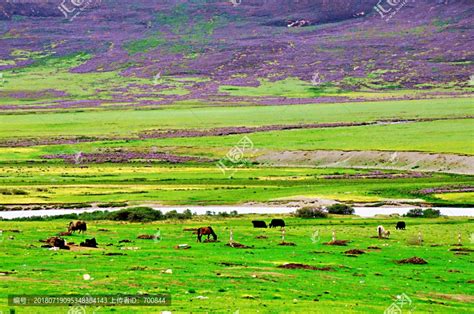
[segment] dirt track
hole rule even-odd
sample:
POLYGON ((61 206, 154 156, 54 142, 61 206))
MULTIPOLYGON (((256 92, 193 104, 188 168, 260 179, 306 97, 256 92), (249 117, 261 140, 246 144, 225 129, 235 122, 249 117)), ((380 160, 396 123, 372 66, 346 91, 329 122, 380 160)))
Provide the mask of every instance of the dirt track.
POLYGON ((327 167, 350 168, 371 168, 401 170, 409 170, 450 173, 463 174, 474 174, 474 156, 432 153, 410 152, 378 151, 357 151, 317 150, 315 151, 285 151, 281 152, 273 151, 263 151, 256 159, 257 162, 266 163, 277 166, 306 166, 327 167))

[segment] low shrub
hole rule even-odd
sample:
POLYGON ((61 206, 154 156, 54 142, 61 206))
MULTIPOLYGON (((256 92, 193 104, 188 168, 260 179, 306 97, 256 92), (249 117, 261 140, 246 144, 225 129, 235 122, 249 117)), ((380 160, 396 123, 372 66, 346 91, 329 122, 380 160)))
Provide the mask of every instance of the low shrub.
POLYGON ((328 214, 323 210, 318 208, 310 207, 302 207, 296 211, 295 216, 301 218, 307 218, 305 219, 312 218, 327 218, 328 214))
POLYGON ((326 210, 331 214, 347 215, 351 215, 354 214, 354 208, 350 207, 349 205, 343 204, 334 204, 332 205, 327 207, 326 210))
POLYGON ((425 210, 419 209, 421 208, 415 208, 417 209, 412 209, 407 212, 408 213, 404 215, 405 217, 420 218, 437 218, 441 216, 440 210, 429 208, 425 210))
POLYGON ((404 216, 408 217, 412 217, 417 218, 423 217, 423 210, 418 208, 416 208, 408 211, 404 216))
POLYGON ((440 210, 429 208, 423 211, 423 217, 426 218, 437 218, 441 216, 440 210))
POLYGON ((125 207, 129 205, 126 203, 110 202, 111 203, 107 203, 97 204, 97 207, 102 208, 112 208, 125 207))
POLYGON ((166 218, 161 211, 153 209, 149 207, 135 207, 133 208, 128 208, 122 209, 118 211, 108 213, 108 217, 106 219, 123 221, 138 222, 147 222, 151 221, 162 220, 166 218))

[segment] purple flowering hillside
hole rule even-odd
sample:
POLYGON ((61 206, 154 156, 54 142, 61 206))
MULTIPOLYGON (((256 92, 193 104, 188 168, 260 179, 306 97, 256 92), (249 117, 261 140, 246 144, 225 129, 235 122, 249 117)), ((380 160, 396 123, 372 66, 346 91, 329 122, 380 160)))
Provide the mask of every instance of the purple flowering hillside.
POLYGON ((111 1, 87 0, 79 7, 53 0, 19 0, 0 3, 0 71, 3 81, 0 91, 0 110, 68 108, 91 108, 111 104, 123 106, 158 106, 191 100, 216 105, 244 105, 249 103, 267 105, 370 100, 425 98, 471 94, 473 89, 470 80, 473 70, 474 4, 469 1, 393 1, 377 5, 378 1, 281 1, 277 0, 189 1, 111 1))

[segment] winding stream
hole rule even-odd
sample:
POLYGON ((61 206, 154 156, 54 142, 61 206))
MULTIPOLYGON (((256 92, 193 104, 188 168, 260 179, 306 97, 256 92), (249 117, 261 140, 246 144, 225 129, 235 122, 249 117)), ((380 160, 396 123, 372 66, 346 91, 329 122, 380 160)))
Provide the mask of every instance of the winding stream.
MULTIPOLYGON (((155 206, 154 210, 160 210, 164 213, 174 210, 181 212, 189 208, 193 213, 200 215, 206 214, 207 211, 216 212, 227 212, 236 211, 240 214, 287 214, 295 211, 298 207, 280 206, 155 206)), ((9 219, 38 216, 54 216, 75 213, 93 212, 98 210, 103 211, 117 211, 121 208, 91 208, 87 209, 58 209, 44 210, 4 211, 0 212, 0 218, 9 219)), ((355 211, 355 215, 368 218, 377 215, 382 215, 397 214, 401 215, 405 214, 411 209, 416 207, 354 207, 355 211)), ((434 207, 434 209, 439 209, 442 215, 451 216, 465 216, 474 217, 474 208, 464 208, 434 207)))

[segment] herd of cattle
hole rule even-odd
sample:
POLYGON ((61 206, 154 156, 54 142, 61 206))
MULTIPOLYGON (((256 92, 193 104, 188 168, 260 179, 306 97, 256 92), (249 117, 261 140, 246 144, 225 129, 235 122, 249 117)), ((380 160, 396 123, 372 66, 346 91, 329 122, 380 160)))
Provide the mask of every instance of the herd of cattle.
MULTIPOLYGON (((270 228, 277 227, 285 227, 285 223, 283 219, 272 219, 269 225, 270 228)), ((267 228, 267 224, 263 221, 257 220, 253 220, 252 223, 254 228, 267 228)))
MULTIPOLYGON (((84 233, 87 229, 87 223, 84 221, 78 221, 74 222, 70 222, 68 226, 68 231, 58 234, 61 236, 72 235, 73 232, 84 233)), ((266 222, 261 220, 253 220, 252 223, 254 228, 266 228, 285 227, 286 225, 284 219, 272 219, 269 225, 267 226, 266 222)), ((216 242, 217 240, 217 235, 211 227, 202 227, 196 229, 197 238, 198 242, 202 242, 202 236, 207 234, 208 240, 211 235, 216 242)), ((47 243, 44 247, 54 247, 67 248, 65 240, 59 237, 52 237, 45 241, 43 241, 47 243)), ((377 228, 378 238, 386 238, 390 236, 390 231, 385 229, 381 224, 377 228)), ((89 247, 97 247, 97 243, 95 238, 87 239, 83 242, 80 243, 80 246, 89 247)), ((396 230, 406 230, 406 224, 403 220, 396 223, 396 230)))

